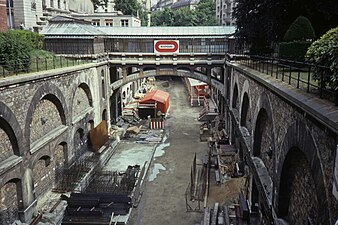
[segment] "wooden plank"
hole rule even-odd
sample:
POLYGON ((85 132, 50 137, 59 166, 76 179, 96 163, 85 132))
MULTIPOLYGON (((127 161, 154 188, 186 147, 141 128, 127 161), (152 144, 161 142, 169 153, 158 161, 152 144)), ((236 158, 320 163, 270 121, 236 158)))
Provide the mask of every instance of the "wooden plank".
POLYGON ((217 225, 218 210, 219 204, 217 201, 214 206, 214 208, 211 221, 211 225, 217 225))
POLYGON ((224 205, 223 210, 224 216, 224 220, 225 224, 224 222, 225 225, 230 225, 229 217, 228 206, 226 205, 224 205))
POLYGON ((204 214, 203 225, 210 225, 210 208, 208 207, 206 207, 204 211, 204 214))

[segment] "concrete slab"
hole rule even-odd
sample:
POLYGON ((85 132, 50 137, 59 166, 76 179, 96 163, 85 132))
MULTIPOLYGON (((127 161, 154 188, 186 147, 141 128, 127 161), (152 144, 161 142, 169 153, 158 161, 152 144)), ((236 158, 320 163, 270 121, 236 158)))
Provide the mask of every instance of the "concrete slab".
POLYGON ((128 165, 138 165, 143 166, 145 162, 150 162, 152 158, 156 145, 157 144, 140 144, 131 142, 122 141, 117 148, 114 155, 110 158, 106 165, 103 168, 103 170, 114 171, 125 171, 128 167, 128 165))

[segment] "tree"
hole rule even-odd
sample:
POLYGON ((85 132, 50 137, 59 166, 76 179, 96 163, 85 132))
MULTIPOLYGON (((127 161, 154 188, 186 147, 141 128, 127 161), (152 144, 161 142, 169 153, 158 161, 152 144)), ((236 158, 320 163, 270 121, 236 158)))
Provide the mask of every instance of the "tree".
POLYGON ((151 16, 151 22, 153 26, 173 26, 174 22, 173 20, 174 16, 174 14, 173 10, 169 9, 170 8, 166 8, 162 11, 155 11, 151 16))
POLYGON ((308 48, 311 44, 312 40, 314 40, 315 36, 313 28, 310 21, 306 17, 300 16, 293 22, 285 34, 283 40, 285 41, 280 43, 279 54, 281 58, 286 58, 296 60, 304 60, 304 57, 308 48))
POLYGON ((315 33, 310 21, 306 17, 300 16, 291 24, 291 25, 285 34, 283 39, 285 40, 283 41, 295 41, 295 40, 299 41, 314 40, 315 38, 315 33))
POLYGON ((320 81, 320 85, 324 88, 327 84, 334 90, 338 93, 338 27, 331 29, 319 39, 311 44, 306 54, 306 58, 312 62, 329 68, 329 70, 317 67, 313 75, 313 79, 320 81), (321 80, 322 74, 323 76, 323 80, 321 80))
POLYGON ((215 2, 212 0, 201 0, 198 4, 195 10, 196 14, 197 23, 196 24, 200 26, 208 26, 217 25, 216 16, 215 18, 216 13, 216 9, 215 2))
POLYGON ((201 0, 198 4, 195 10, 192 10, 186 7, 181 8, 177 10, 174 10, 167 8, 161 11, 155 11, 152 15, 152 25, 155 26, 211 26, 217 24, 215 16, 215 4, 213 0, 201 0))
POLYGON ((115 10, 121 11, 123 14, 128 15, 138 15, 142 9, 142 7, 140 3, 136 0, 115 0, 115 10))
POLYGON ((184 7, 174 11, 173 20, 173 26, 196 26, 197 24, 197 20, 195 11, 193 11, 186 7, 184 7))
POLYGON ((336 26, 336 18, 338 18, 338 5, 335 0, 308 1, 306 0, 237 0, 237 5, 235 8, 234 15, 237 25, 237 36, 243 39, 255 49, 261 49, 266 50, 270 47, 271 43, 275 43, 282 40, 286 31, 294 20, 299 16, 302 15, 308 18, 312 22, 316 35, 322 35, 324 32, 332 27, 336 26))

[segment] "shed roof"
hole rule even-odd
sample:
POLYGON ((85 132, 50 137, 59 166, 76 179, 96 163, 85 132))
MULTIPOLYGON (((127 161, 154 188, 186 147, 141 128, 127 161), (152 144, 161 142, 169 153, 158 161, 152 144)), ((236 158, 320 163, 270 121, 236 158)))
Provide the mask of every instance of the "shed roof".
POLYGON ((195 79, 189 78, 188 79, 188 80, 190 84, 190 86, 195 86, 208 85, 206 83, 195 79))
POLYGON ((52 19, 48 25, 44 27, 41 33, 47 37, 55 37, 80 36, 108 36, 114 38, 168 38, 166 37, 175 38, 224 38, 235 33, 235 26, 197 26, 161 27, 119 27, 95 26, 88 24, 82 20, 59 16, 52 19))
POLYGON ((169 99, 169 93, 159 90, 154 90, 152 91, 147 93, 140 102, 140 103, 144 103, 152 100, 157 102, 164 103, 169 99))
POLYGON ((105 35, 105 33, 97 28, 97 27, 90 24, 80 23, 70 20, 66 21, 61 21, 49 23, 47 26, 45 26, 41 32, 41 34, 43 34, 46 36, 100 36, 105 35))
POLYGON ((203 37, 220 38, 229 36, 235 33, 235 26, 179 26, 175 27, 171 26, 166 27, 98 27, 99 30, 105 33, 110 36, 125 37, 148 37, 146 38, 153 37, 164 37, 168 36, 173 37, 203 37))

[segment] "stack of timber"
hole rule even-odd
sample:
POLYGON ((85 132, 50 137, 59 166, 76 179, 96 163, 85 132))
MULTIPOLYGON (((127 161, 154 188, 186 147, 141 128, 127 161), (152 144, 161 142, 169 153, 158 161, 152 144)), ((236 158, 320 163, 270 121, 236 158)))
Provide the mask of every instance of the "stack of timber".
POLYGON ((203 218, 200 223, 194 225, 246 225, 251 224, 258 225, 257 221, 253 220, 252 219, 250 224, 250 211, 246 200, 243 195, 244 194, 240 194, 239 198, 238 203, 227 205, 229 204, 226 204, 222 206, 217 202, 215 203, 214 208, 211 209, 208 207, 205 208, 203 218))
MULTIPOLYGON (((126 215, 129 211, 131 207, 131 198, 126 195, 118 195, 107 193, 72 193, 70 197, 67 200, 68 205, 66 209, 64 219, 63 217, 62 225, 88 224, 89 225, 110 225, 112 220, 113 215, 126 215)), ((120 225, 124 223, 114 223, 117 225, 120 225)))
POLYGON ((186 190, 185 196, 186 202, 186 210, 189 211, 199 211, 201 203, 202 201, 205 209, 206 205, 209 192, 210 160, 210 152, 209 154, 204 156, 202 160, 202 164, 198 165, 196 159, 196 153, 193 160, 193 164, 191 168, 191 173, 190 182, 186 190))

